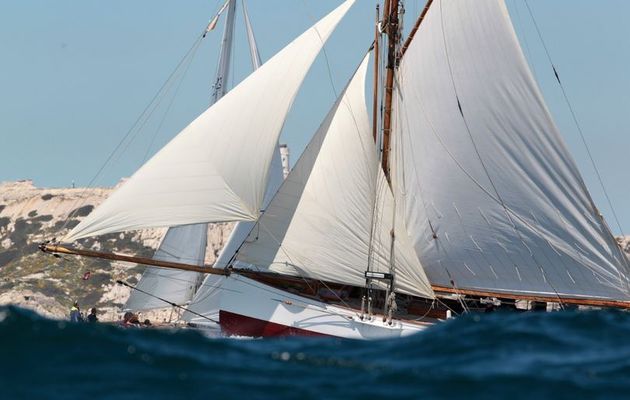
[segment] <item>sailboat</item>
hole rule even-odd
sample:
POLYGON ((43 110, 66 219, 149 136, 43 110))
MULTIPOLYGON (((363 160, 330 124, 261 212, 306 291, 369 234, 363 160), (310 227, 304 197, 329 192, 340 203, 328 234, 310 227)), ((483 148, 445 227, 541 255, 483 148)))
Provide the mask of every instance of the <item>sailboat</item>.
POLYGON ((219 323, 226 334, 256 336, 303 334, 369 339, 410 335, 460 310, 518 306, 556 308, 579 306, 630 308, 629 263, 596 206, 550 114, 524 56, 503 0, 478 1, 429 0, 404 42, 400 31, 400 1, 387 0, 371 47, 292 170, 261 212, 271 163, 282 124, 299 87, 319 50, 354 2, 347 0, 273 57, 191 123, 61 241, 66 244, 88 236, 153 227, 173 227, 221 221, 251 221, 253 227, 224 268, 93 252, 51 242, 40 247, 47 252, 103 257, 221 276, 219 323), (381 36, 386 38, 387 55, 381 126, 375 101, 370 122, 365 90, 370 53, 377 59, 381 36), (272 89, 276 96, 259 100, 272 89))

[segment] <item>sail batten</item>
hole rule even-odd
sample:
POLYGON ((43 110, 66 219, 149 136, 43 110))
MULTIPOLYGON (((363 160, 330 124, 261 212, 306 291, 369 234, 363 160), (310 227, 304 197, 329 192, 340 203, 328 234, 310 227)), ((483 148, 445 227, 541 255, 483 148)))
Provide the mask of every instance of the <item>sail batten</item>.
POLYGON ((395 193, 404 210, 408 231, 432 285, 513 293, 544 294, 554 293, 566 296, 629 299, 628 278, 616 244, 596 210, 580 175, 546 106, 521 50, 503 1, 457 2, 435 0, 401 62, 395 96, 394 147, 395 193))
POLYGON ((302 81, 328 37, 355 1, 347 0, 282 50, 191 123, 144 165, 108 199, 70 232, 63 240, 69 242, 86 237, 127 230, 184 225, 207 222, 252 221, 258 218, 265 191, 269 168, 281 129, 302 81))

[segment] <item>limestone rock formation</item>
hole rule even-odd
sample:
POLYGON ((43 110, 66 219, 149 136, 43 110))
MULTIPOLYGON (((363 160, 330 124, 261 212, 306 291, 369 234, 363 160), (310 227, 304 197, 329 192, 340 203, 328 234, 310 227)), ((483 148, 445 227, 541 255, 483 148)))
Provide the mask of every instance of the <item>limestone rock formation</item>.
MULTIPOLYGON (((146 267, 140 265, 74 257, 55 258, 40 252, 37 247, 39 243, 56 237, 60 238, 70 229, 75 226, 110 194, 114 188, 36 188, 30 180, 0 183, 0 304, 15 304, 29 308, 50 317, 64 318, 73 302, 77 300, 85 311, 94 306, 102 310, 104 319, 118 319, 119 311, 129 295, 129 289, 115 284, 116 279, 121 279, 133 284, 137 282, 146 267)), ((142 256, 151 256, 164 234, 164 228, 106 235, 96 238, 89 238, 79 241, 79 245, 95 250, 111 251, 142 256)), ((213 224, 209 228, 206 263, 211 265, 231 232, 232 224, 213 224)))

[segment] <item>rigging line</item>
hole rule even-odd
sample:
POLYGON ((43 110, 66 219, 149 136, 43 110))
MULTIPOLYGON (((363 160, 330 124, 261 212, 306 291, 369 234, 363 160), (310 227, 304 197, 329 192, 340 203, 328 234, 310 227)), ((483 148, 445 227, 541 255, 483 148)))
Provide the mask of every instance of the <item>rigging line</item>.
POLYGON ((436 295, 435 299, 438 303, 442 305, 452 312, 454 314, 457 316, 462 314, 456 311, 444 302, 438 297, 436 295))
POLYGON ((116 283, 129 288, 135 290, 148 296, 155 298, 168 304, 174 307, 191 313, 195 315, 215 323, 219 325, 219 321, 210 318, 206 316, 196 312, 189 310, 185 307, 155 295, 151 294, 128 283, 121 280, 117 280, 116 283))
MULTIPOLYGON (((546 54, 548 60, 552 67, 556 79, 558 83, 575 125, 579 133, 582 142, 586 148, 587 154, 594 169, 598 180, 614 218, 621 235, 625 237, 624 232, 617 214, 604 184, 603 179, 592 154, 587 142, 581 126, 578 120, 575 112, 564 87, 560 79, 557 71, 536 20, 527 0, 523 0, 532 19, 536 31, 546 54)), ((591 198, 591 202, 595 210, 593 210, 599 214, 591 198)), ((583 183, 585 190, 587 189, 584 183, 583 183)))
POLYGON ((436 298, 435 297, 432 301, 430 306, 425 313, 421 316, 412 320, 416 321, 421 321, 426 318, 429 313, 434 309, 435 309, 436 298))
MULTIPOLYGON (((565 101, 571 114, 573 121, 576 126, 582 141, 586 149, 588 156, 595 171, 599 182, 620 232, 623 238, 625 236, 624 231, 612 202, 605 187, 602 177, 593 157, 580 124, 575 113, 552 59, 536 20, 527 0, 524 0, 526 7, 531 18, 540 41, 545 51, 548 60, 553 70, 556 79, 559 85, 565 101)), ((604 227, 612 237, 621 258, 627 274, 630 273, 630 260, 621 247, 615 239, 606 222, 601 216, 590 194, 582 177, 578 173, 578 178, 582 185, 584 191, 587 195, 591 203, 592 208, 596 215, 600 217, 604 227)))
POLYGON ((527 54, 527 60, 534 75, 534 76, 538 82, 538 75, 535 64, 530 60, 533 60, 532 55, 526 35, 524 34, 525 28, 525 24, 523 18, 521 14, 519 4, 519 0, 512 0, 513 5, 511 8, 515 10, 516 17, 518 20, 518 26, 520 27, 519 31, 524 32, 521 36, 525 45, 525 50, 527 54))
MULTIPOLYGON (((162 275, 161 272, 170 272, 174 274, 189 273, 195 274, 204 275, 203 273, 198 273, 193 271, 189 271, 177 270, 161 267, 152 266, 148 266, 144 264, 138 264, 146 267, 142 274, 141 280, 150 274, 160 279, 168 280, 172 281, 193 283, 190 279, 179 278, 174 275, 162 275)), ((185 261, 185 259, 181 259, 177 262, 185 261)))
POLYGON ((184 69, 179 78, 179 81, 174 91, 173 95, 168 104, 160 122, 156 130, 146 151, 141 164, 144 164, 148 157, 152 148, 156 138, 164 123, 173 105, 178 93, 189 70, 195 55, 202 41, 198 41, 196 47, 193 52, 189 58, 187 63, 184 68, 184 69))
MULTIPOLYGON (((201 42, 203 38, 203 34, 200 34, 190 48, 185 54, 168 77, 136 120, 131 127, 115 147, 78 197, 74 203, 72 209, 76 210, 78 204, 84 205, 86 201, 80 202, 81 199, 93 185, 103 171, 120 149, 122 146, 136 129, 142 119, 160 97, 165 89, 170 83, 172 79, 185 61, 198 46, 199 42, 201 42)), ((70 213, 59 230, 59 231, 63 230, 74 216, 70 213)))
MULTIPOLYGON (((200 304, 216 293, 218 291, 224 291, 224 289, 221 282, 217 285, 211 284, 213 285, 206 284, 204 280, 191 300, 189 306, 200 304), (202 292, 200 291, 205 288, 210 289, 205 293, 203 297, 198 297, 200 298, 194 297, 202 292)), ((224 277, 220 277, 214 276, 221 279, 227 279, 224 277)))
POLYGON ((319 39, 322 44, 322 51, 326 63, 328 76, 335 99, 338 98, 337 91, 334 82, 331 68, 330 63, 326 49, 325 42, 316 26, 317 21, 314 17, 310 12, 306 4, 305 0, 301 0, 306 10, 306 13, 313 24, 313 27, 319 39))
POLYGON ((447 266, 444 266, 440 261, 440 265, 444 268, 448 275, 451 284, 456 293, 457 297, 457 299, 461 305, 465 313, 466 313, 470 312, 463 299, 465 295, 459 293, 459 289, 456 284, 454 279, 451 274, 447 266))

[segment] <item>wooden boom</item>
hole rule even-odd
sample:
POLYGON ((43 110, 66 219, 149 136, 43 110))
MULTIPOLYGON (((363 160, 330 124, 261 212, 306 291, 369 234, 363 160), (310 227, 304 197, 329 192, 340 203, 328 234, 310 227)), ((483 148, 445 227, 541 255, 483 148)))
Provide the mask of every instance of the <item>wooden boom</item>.
POLYGON ((531 295, 497 292, 480 290, 464 289, 441 286, 436 285, 432 285, 433 291, 438 292, 455 294, 482 297, 492 297, 516 300, 522 300, 568 304, 613 308, 630 309, 630 302, 626 301, 606 299, 584 298, 557 296, 551 296, 531 295))
POLYGON ((59 254, 75 255, 117 261, 121 261, 154 266, 165 268, 203 273, 228 276, 231 270, 215 268, 207 266, 202 266, 173 262, 163 261, 150 258, 139 257, 122 255, 113 253, 99 252, 90 250, 86 250, 62 246, 55 244, 44 243, 39 246, 40 250, 46 253, 59 254))

